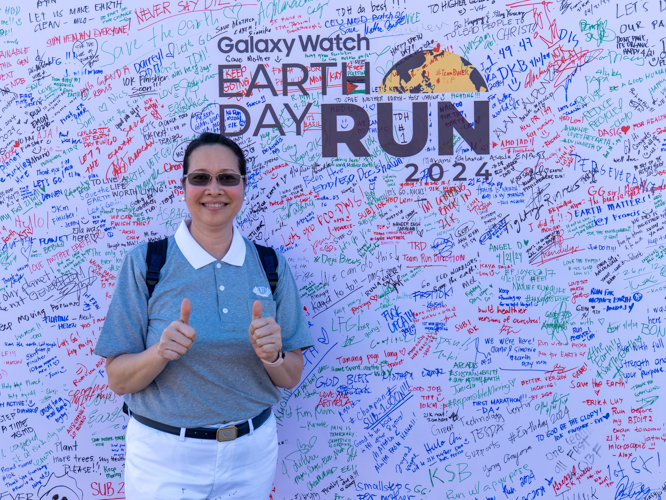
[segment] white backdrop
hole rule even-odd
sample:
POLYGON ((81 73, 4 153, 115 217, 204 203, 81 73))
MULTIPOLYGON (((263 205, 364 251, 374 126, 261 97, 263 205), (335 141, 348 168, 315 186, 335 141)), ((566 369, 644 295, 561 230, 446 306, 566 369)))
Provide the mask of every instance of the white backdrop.
POLYGON ((664 404, 660 394, 665 360, 663 315, 666 280, 664 217, 666 54, 665 2, 454 0, 434 3, 397 0, 339 3, 322 0, 235 2, 196 0, 154 2, 31 0, 4 4, 0 13, 0 343, 0 499, 122 499, 126 417, 120 410, 121 400, 108 389, 103 359, 92 354, 124 255, 134 244, 172 234, 187 212, 179 185, 185 143, 203 131, 226 129, 248 154, 248 198, 236 222, 245 236, 285 253, 297 282, 316 346, 307 352, 302 382, 273 409, 279 422, 280 452, 273 499, 410 499, 659 498, 663 497, 664 404))

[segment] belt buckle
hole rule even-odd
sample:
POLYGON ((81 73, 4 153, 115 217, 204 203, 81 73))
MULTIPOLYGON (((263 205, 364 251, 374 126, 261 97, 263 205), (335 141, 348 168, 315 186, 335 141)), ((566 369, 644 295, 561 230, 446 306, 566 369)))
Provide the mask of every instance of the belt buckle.
POLYGON ((218 429, 216 435, 216 440, 219 442, 224 442, 233 440, 237 439, 238 431, 237 426, 233 425, 232 426, 224 427, 218 429))

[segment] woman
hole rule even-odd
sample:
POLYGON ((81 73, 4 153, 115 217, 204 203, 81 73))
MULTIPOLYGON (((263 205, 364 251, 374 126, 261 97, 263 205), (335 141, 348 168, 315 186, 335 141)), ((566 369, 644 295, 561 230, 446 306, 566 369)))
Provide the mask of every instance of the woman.
POLYGON ((242 237, 232 223, 243 204, 246 167, 243 152, 233 141, 219 134, 205 133, 188 145, 183 162, 183 188, 191 219, 183 222, 168 242, 167 260, 160 272, 160 279, 149 299, 146 281, 146 244, 139 245, 127 255, 119 274, 112 300, 95 352, 105 358, 110 389, 124 397, 132 416, 128 425, 125 475, 127 500, 214 499, 223 498, 268 499, 277 460, 276 422, 269 408, 282 398, 278 388, 293 388, 299 383, 304 364, 301 350, 312 345, 296 285, 284 257, 278 254, 278 284, 273 297, 255 245, 242 237))

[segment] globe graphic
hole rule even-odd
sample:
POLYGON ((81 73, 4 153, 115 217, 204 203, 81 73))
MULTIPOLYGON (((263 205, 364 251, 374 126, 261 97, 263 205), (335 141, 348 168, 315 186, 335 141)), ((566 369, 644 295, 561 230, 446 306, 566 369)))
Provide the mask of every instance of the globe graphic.
POLYGON ((405 57, 392 66, 385 76, 379 89, 379 93, 432 93, 455 92, 488 92, 488 86, 480 72, 466 59, 452 52, 440 50, 436 48, 416 52, 405 57))

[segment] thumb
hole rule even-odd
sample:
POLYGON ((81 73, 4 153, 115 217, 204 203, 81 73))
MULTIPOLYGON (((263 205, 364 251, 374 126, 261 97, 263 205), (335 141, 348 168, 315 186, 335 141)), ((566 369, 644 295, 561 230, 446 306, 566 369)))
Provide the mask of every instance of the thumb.
POLYGON ((189 299, 185 298, 182 302, 181 307, 180 321, 184 323, 185 324, 189 325, 189 320, 192 308, 191 303, 189 299))
POLYGON ((262 305, 260 301, 256 300, 253 305, 252 312, 252 318, 253 322, 256 319, 260 318, 262 314, 262 305))

